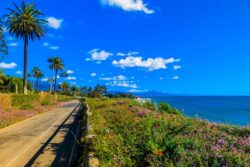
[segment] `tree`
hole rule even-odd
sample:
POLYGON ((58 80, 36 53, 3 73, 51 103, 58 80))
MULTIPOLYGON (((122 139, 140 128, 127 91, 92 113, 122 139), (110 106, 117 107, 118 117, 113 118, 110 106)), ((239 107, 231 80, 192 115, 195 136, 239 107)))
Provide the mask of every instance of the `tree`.
MULTIPOLYGON (((8 48, 5 41, 4 35, 3 24, 3 23, 0 19, 0 53, 3 53, 4 55, 8 54, 8 48)), ((4 56, 0 56, 0 62, 1 60, 3 57, 4 56)))
POLYGON ((36 66, 34 68, 33 66, 32 73, 34 78, 36 78, 36 86, 35 90, 38 91, 39 80, 44 76, 44 75, 40 69, 36 66))
POLYGON ((71 89, 72 92, 74 92, 74 96, 76 96, 78 91, 79 91, 79 88, 76 86, 72 86, 71 89))
POLYGON ((83 96, 87 96, 88 94, 88 88, 85 86, 80 89, 82 97, 83 96))
POLYGON ((45 33, 45 24, 48 22, 40 17, 44 16, 43 15, 41 11, 37 9, 35 5, 22 2, 21 6, 20 7, 16 4, 14 2, 14 9, 9 9, 11 8, 6 9, 10 12, 6 17, 6 21, 7 29, 11 35, 16 37, 18 39, 23 39, 24 41, 24 64, 23 83, 23 93, 27 95, 27 77, 28 57, 28 44, 29 40, 35 41, 33 40, 38 39, 40 39, 45 33))
POLYGON ((49 58, 48 61, 50 63, 49 67, 52 71, 53 69, 55 73, 54 80, 54 93, 56 93, 56 85, 58 76, 58 72, 59 70, 63 70, 64 69, 64 65, 62 59, 58 57, 51 57, 53 58, 49 58))
POLYGON ((48 78, 47 82, 51 83, 50 84, 50 90, 49 91, 51 96, 52 90, 52 83, 55 81, 53 77, 52 78, 48 78))
POLYGON ((61 83, 60 88, 61 86, 61 88, 64 93, 68 92, 70 87, 68 83, 65 82, 61 83))
POLYGON ((10 81, 10 85, 15 88, 14 89, 14 90, 17 95, 19 91, 19 87, 23 86, 22 85, 22 79, 20 78, 15 77, 11 77, 10 81))
POLYGON ((107 90, 107 87, 106 86, 97 84, 94 90, 95 94, 97 95, 97 94, 101 95, 101 96, 105 94, 107 90))
POLYGON ((4 74, 2 70, 0 70, 0 84, 3 84, 4 82, 5 75, 4 74))

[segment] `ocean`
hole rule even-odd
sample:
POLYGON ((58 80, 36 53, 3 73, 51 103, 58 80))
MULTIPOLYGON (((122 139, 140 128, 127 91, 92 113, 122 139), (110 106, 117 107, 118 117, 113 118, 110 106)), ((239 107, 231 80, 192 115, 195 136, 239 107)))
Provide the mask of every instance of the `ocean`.
POLYGON ((190 117, 195 117, 197 116, 202 119, 206 119, 212 122, 219 123, 231 124, 235 125, 244 126, 250 125, 250 97, 244 96, 227 96, 225 97, 219 96, 165 96, 163 97, 150 97, 151 100, 158 103, 162 101, 169 103, 173 107, 177 107, 181 112, 183 109, 183 114, 190 117))

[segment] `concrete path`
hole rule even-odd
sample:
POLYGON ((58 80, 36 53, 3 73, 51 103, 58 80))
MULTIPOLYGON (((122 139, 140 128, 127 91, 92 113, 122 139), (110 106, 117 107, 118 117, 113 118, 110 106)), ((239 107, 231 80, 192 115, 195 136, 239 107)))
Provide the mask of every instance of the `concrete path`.
POLYGON ((74 136, 76 135, 79 123, 78 118, 78 110, 79 106, 77 101, 74 101, 69 104, 63 107, 53 109, 53 110, 22 121, 0 130, 0 167, 8 167, 37 166, 41 167, 48 166, 57 166, 64 167, 71 166, 74 158, 74 151, 73 147, 77 144, 74 136))

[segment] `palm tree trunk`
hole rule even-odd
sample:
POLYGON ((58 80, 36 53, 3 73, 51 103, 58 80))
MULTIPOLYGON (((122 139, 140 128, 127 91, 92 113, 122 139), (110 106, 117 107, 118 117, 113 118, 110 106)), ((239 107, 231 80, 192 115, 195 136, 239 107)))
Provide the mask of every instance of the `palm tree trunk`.
POLYGON ((28 37, 26 34, 24 41, 24 66, 23 81, 23 93, 26 94, 27 94, 27 74, 28 58, 28 37))
POLYGON ((38 86, 39 78, 37 78, 36 85, 36 93, 38 90, 38 86))
POLYGON ((50 82, 50 96, 52 92, 52 82, 50 82))
POLYGON ((18 94, 18 86, 19 85, 15 84, 15 93, 18 94))
POLYGON ((56 89, 57 79, 58 69, 56 69, 55 72, 55 77, 54 90, 54 94, 56 94, 56 89))

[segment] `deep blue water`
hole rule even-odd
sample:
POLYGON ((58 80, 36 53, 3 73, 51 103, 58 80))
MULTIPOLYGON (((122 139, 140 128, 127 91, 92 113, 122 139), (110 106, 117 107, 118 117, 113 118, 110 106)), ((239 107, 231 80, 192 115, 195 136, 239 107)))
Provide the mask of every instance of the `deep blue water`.
POLYGON ((250 125, 250 97, 242 96, 227 97, 217 96, 213 97, 211 96, 207 97, 203 96, 168 96, 164 97, 150 97, 152 101, 156 101, 158 103, 164 101, 170 104, 174 107, 176 107, 180 110, 184 110, 184 115, 192 117, 198 115, 199 118, 206 119, 212 122, 221 123, 231 124, 244 126, 246 125, 250 125))

